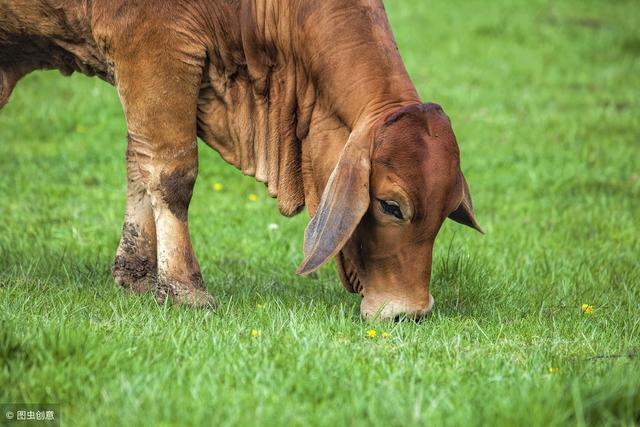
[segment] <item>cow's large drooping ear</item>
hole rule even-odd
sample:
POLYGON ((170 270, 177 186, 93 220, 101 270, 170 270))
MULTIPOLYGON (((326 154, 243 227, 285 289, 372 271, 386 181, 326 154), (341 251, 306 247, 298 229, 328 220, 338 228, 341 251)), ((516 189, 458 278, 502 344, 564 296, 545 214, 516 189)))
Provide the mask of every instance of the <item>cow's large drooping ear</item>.
POLYGON ((477 221, 473 209, 473 205, 469 189, 464 175, 460 171, 460 176, 462 183, 462 199, 458 207, 448 217, 453 220, 464 225, 471 227, 483 234, 484 232, 477 221))
POLYGON ((371 146, 367 132, 354 130, 351 134, 329 179, 322 195, 320 203, 316 212, 306 229, 304 241, 304 259, 295 273, 302 275, 310 273, 317 269, 337 254, 349 239, 367 210, 370 202, 369 190, 370 170, 370 150, 371 146))

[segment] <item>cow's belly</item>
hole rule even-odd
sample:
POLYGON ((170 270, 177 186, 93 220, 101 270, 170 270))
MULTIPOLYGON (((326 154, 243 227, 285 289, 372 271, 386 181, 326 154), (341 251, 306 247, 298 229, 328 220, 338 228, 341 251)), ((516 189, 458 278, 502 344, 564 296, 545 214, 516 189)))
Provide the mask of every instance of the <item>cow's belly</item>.
POLYGON ((97 49, 85 43, 77 44, 60 39, 50 39, 38 36, 24 36, 14 37, 0 47, 0 69, 9 70, 25 69, 29 71, 40 69, 55 69, 60 70, 62 74, 67 75, 77 71, 89 76, 96 75, 103 79, 113 83, 107 66, 97 49))
POLYGON ((28 7, 23 4, 0 4, 0 68, 6 72, 23 74, 38 69, 59 69, 65 76, 76 71, 90 76, 97 75, 104 79, 112 82, 106 60, 91 37, 90 26, 83 14, 78 12, 78 5, 70 2, 61 10, 45 2, 38 3, 38 7, 28 7))

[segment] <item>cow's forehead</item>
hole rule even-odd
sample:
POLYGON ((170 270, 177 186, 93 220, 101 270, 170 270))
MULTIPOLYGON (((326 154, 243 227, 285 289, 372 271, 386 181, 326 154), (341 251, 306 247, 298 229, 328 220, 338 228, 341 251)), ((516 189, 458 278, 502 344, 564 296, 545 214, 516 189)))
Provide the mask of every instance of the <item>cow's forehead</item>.
POLYGON ((437 133, 429 130, 426 118, 414 115, 397 121, 383 128, 376 139, 373 154, 374 164, 391 169, 395 173, 401 176, 417 176, 438 174, 449 175, 459 164, 459 151, 455 137, 449 127, 439 127, 437 133))
POLYGON ((373 153, 373 167, 375 175, 391 174, 398 179, 407 192, 411 195, 415 202, 422 204, 428 199, 432 202, 439 200, 445 200, 448 193, 454 189, 459 169, 459 153, 455 139, 445 132, 441 132, 436 136, 433 132, 429 133, 417 117, 412 119, 399 121, 391 125, 382 133, 373 153))

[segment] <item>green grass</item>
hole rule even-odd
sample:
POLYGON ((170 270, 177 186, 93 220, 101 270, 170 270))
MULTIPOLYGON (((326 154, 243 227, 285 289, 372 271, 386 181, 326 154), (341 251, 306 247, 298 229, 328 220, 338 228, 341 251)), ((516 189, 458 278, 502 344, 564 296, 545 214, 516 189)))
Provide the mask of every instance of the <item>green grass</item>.
POLYGON ((460 142, 463 165, 486 237, 448 221, 437 239, 432 287, 437 306, 423 323, 365 324, 358 316, 359 297, 344 292, 331 265, 308 279, 292 274, 300 260, 306 213, 292 219, 282 218, 264 188, 220 160, 217 154, 201 144, 201 169, 190 214, 193 241, 209 288, 222 304, 216 313, 156 305, 150 296, 127 297, 113 285, 109 269, 119 239, 125 200, 125 123, 114 89, 101 82, 81 76, 66 79, 55 73, 34 73, 20 83, 0 117, 0 402, 59 402, 65 425, 463 425, 582 425, 639 423, 640 411, 640 20, 635 1, 405 1, 386 4, 406 65, 424 99, 441 103, 451 117, 460 142), (583 302, 595 306, 592 315, 580 312, 583 302), (377 338, 366 338, 370 327, 378 331, 377 338), (224 185, 223 191, 213 191, 216 181, 224 185))

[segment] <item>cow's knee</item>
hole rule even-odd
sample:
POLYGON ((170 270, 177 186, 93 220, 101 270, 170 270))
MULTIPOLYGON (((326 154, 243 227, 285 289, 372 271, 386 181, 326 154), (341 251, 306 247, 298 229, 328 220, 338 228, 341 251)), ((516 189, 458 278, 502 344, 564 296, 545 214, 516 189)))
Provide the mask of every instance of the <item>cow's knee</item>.
POLYGON ((197 175, 197 159, 189 162, 185 162, 175 167, 169 167, 159 172, 157 182, 151 186, 151 190, 156 198, 156 203, 164 204, 175 218, 184 223, 188 222, 188 209, 191 199, 197 175))

